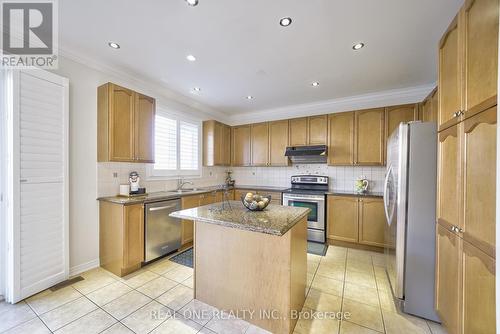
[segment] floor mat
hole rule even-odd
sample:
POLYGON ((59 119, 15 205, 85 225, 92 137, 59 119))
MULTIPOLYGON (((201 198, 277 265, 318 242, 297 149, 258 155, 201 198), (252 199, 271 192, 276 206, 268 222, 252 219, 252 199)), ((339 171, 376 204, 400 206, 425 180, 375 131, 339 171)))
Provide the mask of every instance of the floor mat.
POLYGON ((170 258, 170 260, 177 263, 188 267, 193 268, 193 249, 192 247, 170 258))
POLYGON ((307 251, 308 253, 323 256, 325 256, 326 252, 327 252, 328 246, 327 244, 318 243, 314 242, 310 242, 308 241, 307 251))

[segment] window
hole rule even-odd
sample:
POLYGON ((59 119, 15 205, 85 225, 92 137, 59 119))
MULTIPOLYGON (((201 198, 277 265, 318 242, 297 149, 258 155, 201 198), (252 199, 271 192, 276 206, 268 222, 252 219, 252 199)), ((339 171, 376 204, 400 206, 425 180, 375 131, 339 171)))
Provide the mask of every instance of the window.
POLYGON ((201 122, 187 120, 183 117, 174 116, 163 110, 158 109, 156 114, 155 123, 155 164, 152 166, 150 176, 155 177, 163 177, 196 176, 201 176, 201 146, 201 122))

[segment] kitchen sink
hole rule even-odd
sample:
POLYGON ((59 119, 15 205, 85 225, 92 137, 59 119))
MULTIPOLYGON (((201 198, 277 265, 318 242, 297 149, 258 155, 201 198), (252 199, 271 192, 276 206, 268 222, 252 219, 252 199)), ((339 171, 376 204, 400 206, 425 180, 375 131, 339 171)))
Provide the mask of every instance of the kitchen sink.
POLYGON ((190 188, 188 189, 184 189, 168 191, 168 193, 175 193, 180 194, 194 192, 202 190, 198 188, 190 188))

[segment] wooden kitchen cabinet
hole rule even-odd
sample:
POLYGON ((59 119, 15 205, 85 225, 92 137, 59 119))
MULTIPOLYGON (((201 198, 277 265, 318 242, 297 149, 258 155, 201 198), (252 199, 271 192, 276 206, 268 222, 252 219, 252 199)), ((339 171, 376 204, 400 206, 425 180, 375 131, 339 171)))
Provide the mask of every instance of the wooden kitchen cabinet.
POLYGON ((270 151, 269 164, 271 166, 289 166, 289 159, 285 155, 286 148, 289 142, 289 124, 288 120, 283 120, 279 121, 269 122, 269 153, 270 151))
POLYGON ((150 163, 154 162, 154 142, 155 100, 149 97, 112 83, 108 83, 98 87, 98 154, 97 158, 99 162, 115 161, 116 162, 145 162, 150 163))
POLYGON ((290 146, 299 146, 308 145, 308 117, 302 118, 289 119, 289 138, 290 146))
POLYGON ((229 126, 213 120, 203 121, 203 166, 228 166, 231 162, 230 158, 231 136, 231 130, 229 126))
POLYGON ((424 122, 432 122, 437 123, 437 118, 438 104, 437 106, 438 100, 437 102, 438 95, 437 88, 435 88, 422 103, 420 109, 420 114, 419 119, 423 121, 424 122))
POLYGON ((354 165, 384 165, 385 137, 385 112, 384 108, 378 108, 356 111, 355 113, 354 165))
POLYGON ((384 209, 383 198, 360 198, 358 205, 359 243, 362 244, 381 247, 385 247, 384 235, 386 220, 384 209))
POLYGON ((251 162, 252 166, 269 166, 269 124, 265 121, 264 123, 251 124, 251 162))
POLYGON ((353 196, 328 196, 327 209, 327 234, 329 239, 349 242, 358 243, 358 198, 353 196))
MULTIPOLYGON (((189 220, 184 220, 183 218, 181 228, 181 244, 183 245, 193 241, 193 236, 194 232, 193 221, 189 220)), ((182 210, 187 209, 194 208, 200 206, 200 202, 199 197, 201 195, 194 195, 190 196, 183 196, 181 199, 182 210)))
POLYGON ((328 125, 328 119, 327 115, 320 115, 308 117, 308 138, 307 145, 327 145, 328 125))
POLYGON ((462 240, 454 233, 449 231, 446 226, 437 223, 436 228, 436 277, 435 285, 436 295, 436 310, 447 329, 449 333, 459 333, 460 323, 460 289, 462 254, 462 240))
POLYGON ((232 166, 251 166, 251 125, 243 125, 241 126, 236 126, 232 128, 232 166))
POLYGON ((144 208, 142 204, 129 205, 125 205, 102 201, 99 203, 99 253, 100 265, 107 270, 118 276, 124 276, 140 268, 141 264, 144 260, 144 208))
POLYGON ((398 128, 399 124, 403 122, 407 122, 414 121, 418 120, 418 104, 408 104, 406 105, 392 106, 386 108, 386 138, 390 137, 396 128, 398 128))
POLYGON ((338 165, 354 165, 354 112, 344 112, 340 113, 330 114, 328 118, 329 127, 328 154, 328 164, 333 166, 338 165))
POLYGON ((439 94, 439 106, 438 119, 439 129, 441 130, 452 125, 458 121, 459 117, 458 113, 462 110, 462 79, 461 48, 459 25, 459 15, 457 15, 450 25, 440 41, 438 50, 439 56, 439 76, 438 80, 439 94))

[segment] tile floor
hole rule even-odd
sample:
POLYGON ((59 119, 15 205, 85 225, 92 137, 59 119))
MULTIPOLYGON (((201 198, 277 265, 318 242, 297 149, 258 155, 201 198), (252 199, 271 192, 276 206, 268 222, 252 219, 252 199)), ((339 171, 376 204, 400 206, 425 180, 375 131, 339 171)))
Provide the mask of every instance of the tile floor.
MULTIPOLYGON (((114 333, 203 333, 207 334, 228 333, 262 334, 267 332, 240 319, 228 317, 195 317, 200 314, 214 314, 215 308, 193 299, 193 270, 165 259, 148 266, 124 278, 120 278, 100 268, 83 273, 84 280, 54 292, 47 290, 15 305, 0 303, 0 333, 114 333)), ((338 247, 330 247, 325 257, 308 254, 307 296, 303 312, 349 312, 349 319, 302 319, 298 321, 294 333, 300 334, 313 333, 409 333, 441 334, 446 332, 440 325, 398 312, 393 302, 388 282, 381 264, 383 260, 382 254, 338 247)))

